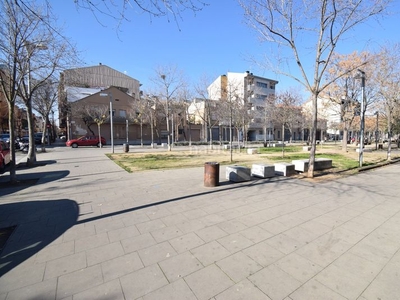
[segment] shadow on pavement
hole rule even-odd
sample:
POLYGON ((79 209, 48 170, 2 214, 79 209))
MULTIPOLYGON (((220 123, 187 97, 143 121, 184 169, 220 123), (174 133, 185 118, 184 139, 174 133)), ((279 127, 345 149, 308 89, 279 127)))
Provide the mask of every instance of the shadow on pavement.
POLYGON ((11 228, 15 226, 14 230, 7 240, 2 248, 0 255, 0 277, 32 256, 57 239, 67 230, 75 224, 79 214, 79 208, 76 202, 68 199, 57 200, 30 201, 6 204, 1 205, 0 218, 2 227, 6 227, 11 228))
POLYGON ((46 183, 64 178, 69 175, 70 171, 52 171, 50 172, 36 172, 20 174, 19 175, 17 171, 17 183, 10 183, 10 177, 6 175, 0 176, 0 194, 4 196, 23 190, 33 185, 38 185, 46 183))

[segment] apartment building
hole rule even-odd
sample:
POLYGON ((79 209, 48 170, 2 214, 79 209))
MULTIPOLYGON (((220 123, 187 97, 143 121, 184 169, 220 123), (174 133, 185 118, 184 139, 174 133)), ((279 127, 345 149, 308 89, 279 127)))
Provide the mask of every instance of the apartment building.
POLYGON ((271 95, 275 95, 275 88, 279 81, 255 75, 247 71, 243 73, 226 72, 227 74, 221 75, 212 82, 208 88, 208 93, 209 99, 225 101, 239 101, 243 107, 251 111, 251 119, 248 123, 246 131, 240 139, 243 139, 245 133, 247 136, 247 140, 264 140, 267 135, 267 139, 274 139, 273 127, 271 120, 268 121, 265 113, 267 110, 268 100, 271 95))

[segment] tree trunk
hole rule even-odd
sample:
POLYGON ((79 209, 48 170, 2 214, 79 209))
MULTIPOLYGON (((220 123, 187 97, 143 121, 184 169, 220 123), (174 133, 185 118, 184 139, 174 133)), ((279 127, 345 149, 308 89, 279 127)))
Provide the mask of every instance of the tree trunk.
POLYGON ((27 166, 29 167, 33 166, 36 162, 36 148, 34 136, 34 130, 35 126, 33 116, 31 100, 28 100, 26 104, 27 114, 29 133, 29 148, 27 156, 27 166))
POLYGON ((14 106, 15 108, 14 102, 8 102, 9 123, 10 135, 10 143, 11 155, 11 159, 9 167, 10 173, 10 183, 15 183, 17 182, 16 171, 16 158, 15 151, 16 153, 15 144, 14 140, 15 142, 14 117, 14 106))
POLYGON ((314 177, 314 166, 316 150, 316 145, 317 125, 317 105, 318 93, 314 92, 314 96, 312 100, 312 118, 311 139, 311 146, 309 162, 309 166, 307 175, 310 179, 314 177))

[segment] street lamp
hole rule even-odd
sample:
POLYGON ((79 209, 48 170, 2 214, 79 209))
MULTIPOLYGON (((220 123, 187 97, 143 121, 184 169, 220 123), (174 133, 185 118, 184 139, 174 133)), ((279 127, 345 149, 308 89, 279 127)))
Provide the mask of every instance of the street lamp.
MULTIPOLYGON (((100 96, 103 97, 109 96, 110 102, 110 129, 111 133, 110 135, 111 139, 111 143, 112 153, 114 153, 114 146, 113 129, 113 100, 111 92, 109 93, 100 93, 100 96)), ((98 138, 101 139, 101 137, 98 138)), ((100 142, 101 144, 101 141, 100 142)))
POLYGON ((361 70, 357 69, 360 74, 358 78, 362 79, 361 80, 361 106, 360 119, 361 117, 360 126, 360 136, 359 155, 359 165, 361 168, 363 164, 363 160, 364 140, 364 115, 365 95, 364 97, 365 91, 365 72, 361 70))

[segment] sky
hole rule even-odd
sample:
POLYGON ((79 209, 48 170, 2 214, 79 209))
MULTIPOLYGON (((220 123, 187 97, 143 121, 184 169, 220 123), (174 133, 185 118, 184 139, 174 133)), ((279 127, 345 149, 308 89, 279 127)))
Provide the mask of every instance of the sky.
MULTIPOLYGON (((178 24, 166 18, 153 18, 137 9, 131 9, 126 13, 130 21, 124 21, 117 29, 118 21, 104 15, 77 8, 72 0, 54 1, 52 3, 53 12, 58 18, 58 25, 62 27, 64 33, 77 47, 86 66, 93 66, 101 63, 140 81, 144 92, 151 90, 154 85, 150 79, 156 75, 155 69, 160 66, 174 66, 183 71, 189 83, 193 85, 197 83, 204 77, 214 80, 220 75, 230 72, 242 72, 249 71, 256 75, 280 81, 276 91, 294 88, 300 88, 298 83, 284 76, 275 74, 258 63, 262 61, 264 56, 270 54, 271 46, 261 42, 255 30, 246 25, 243 10, 236 0, 208 0, 209 4, 198 12, 188 11, 182 14, 182 20, 178 20, 178 24)), ((348 39, 342 42, 338 50, 342 53, 349 53, 353 51, 376 50, 382 45, 400 42, 399 25, 399 14, 394 14, 385 18, 378 23, 374 21, 358 27, 357 31, 351 32, 348 39)), ((400 1, 395 0, 391 12, 400 12, 400 1)), ((304 40, 304 49, 309 46, 304 40)))

